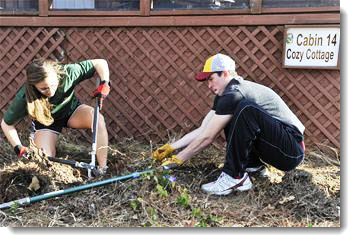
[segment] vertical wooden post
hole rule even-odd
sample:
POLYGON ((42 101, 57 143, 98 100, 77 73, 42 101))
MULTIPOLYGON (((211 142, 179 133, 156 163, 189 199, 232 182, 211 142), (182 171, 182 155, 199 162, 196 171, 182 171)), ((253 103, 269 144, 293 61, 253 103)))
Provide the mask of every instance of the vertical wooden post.
POLYGON ((252 14, 261 14, 262 4, 262 0, 250 0, 250 10, 252 14))
POLYGON ((39 12, 39 16, 43 16, 44 17, 48 16, 48 12, 49 6, 48 1, 50 0, 38 0, 39 12))
POLYGON ((150 8, 151 0, 140 0, 140 8, 141 16, 149 16, 150 14, 150 8))

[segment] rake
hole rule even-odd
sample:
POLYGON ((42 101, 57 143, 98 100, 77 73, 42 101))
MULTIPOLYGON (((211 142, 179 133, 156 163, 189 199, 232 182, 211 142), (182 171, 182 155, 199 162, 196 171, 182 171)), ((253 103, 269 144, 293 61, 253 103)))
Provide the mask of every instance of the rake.
POLYGON ((141 175, 154 172, 154 169, 151 169, 139 172, 134 172, 130 174, 122 176, 119 176, 95 182, 74 187, 56 191, 51 192, 39 195, 32 197, 27 197, 1 204, 0 205, 0 209, 5 209, 13 207, 23 206, 35 203, 41 201, 56 197, 73 193, 89 189, 91 188, 103 186, 109 184, 114 183, 125 180, 134 179, 140 177, 141 175))

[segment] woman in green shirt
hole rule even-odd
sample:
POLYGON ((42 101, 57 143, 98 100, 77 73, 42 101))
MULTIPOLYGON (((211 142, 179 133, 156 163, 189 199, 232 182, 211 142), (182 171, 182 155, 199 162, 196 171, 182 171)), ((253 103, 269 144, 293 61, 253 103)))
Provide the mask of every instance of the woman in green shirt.
MULTIPOLYGON (((88 60, 72 64, 62 65, 54 61, 41 59, 36 59, 26 68, 27 81, 19 90, 11 103, 5 113, 1 123, 1 127, 5 135, 19 157, 24 156, 27 152, 27 147, 23 146, 19 138, 15 125, 19 121, 28 115, 32 118, 32 125, 35 131, 34 136, 34 142, 40 148, 49 156, 55 157, 56 153, 55 148, 58 136, 63 127, 67 127, 77 129, 91 129, 94 111, 93 107, 80 103, 74 92, 74 88, 82 81, 92 77, 96 72, 102 81, 92 95, 104 98, 108 95, 110 90, 109 79, 109 70, 107 61, 103 59, 98 59, 88 60)), ((104 117, 100 114, 98 126, 97 155, 98 164, 99 164, 98 170, 104 173, 106 169, 107 159, 107 154, 108 136, 105 124, 104 117)))

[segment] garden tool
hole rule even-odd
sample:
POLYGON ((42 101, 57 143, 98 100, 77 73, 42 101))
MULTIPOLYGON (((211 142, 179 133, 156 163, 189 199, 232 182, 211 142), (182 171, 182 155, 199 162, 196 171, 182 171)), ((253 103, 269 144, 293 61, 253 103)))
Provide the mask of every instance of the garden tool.
POLYGON ((74 187, 60 190, 46 193, 32 197, 27 197, 1 204, 0 205, 0 209, 13 208, 26 205, 56 197, 73 193, 89 189, 96 187, 103 186, 109 184, 114 183, 125 180, 134 179, 139 177, 144 174, 151 173, 155 170, 153 169, 143 171, 139 172, 134 172, 130 174, 122 176, 119 176, 100 181, 95 182, 74 187))
POLYGON ((74 160, 70 160, 64 159, 53 157, 47 157, 49 161, 60 163, 68 165, 71 165, 72 167, 86 169, 89 171, 96 169, 96 167, 90 164, 83 162, 79 162, 74 160))
MULTIPOLYGON (((154 173, 156 171, 167 170, 172 168, 176 166, 175 164, 170 164, 170 166, 161 166, 157 168, 149 169, 142 171, 138 172, 134 172, 130 174, 111 178, 95 182, 74 187, 60 190, 46 193, 32 197, 27 197, 16 200, 0 204, 0 209, 14 208, 31 204, 41 201, 77 192, 90 189, 96 187, 98 187, 121 181, 138 178, 142 175, 150 173, 154 173)), ((164 176, 171 182, 175 182, 176 178, 171 176, 164 176)))
MULTIPOLYGON (((97 139, 98 122, 99 118, 100 110, 102 108, 103 98, 104 97, 97 96, 95 99, 96 107, 95 105, 94 114, 92 129, 92 149, 90 153, 91 155, 91 160, 90 165, 94 167, 96 166, 96 159, 97 139)), ((92 178, 91 171, 93 169, 88 169, 88 178, 90 179, 92 178)), ((100 81, 98 78, 97 82, 97 86, 99 85, 100 81)))

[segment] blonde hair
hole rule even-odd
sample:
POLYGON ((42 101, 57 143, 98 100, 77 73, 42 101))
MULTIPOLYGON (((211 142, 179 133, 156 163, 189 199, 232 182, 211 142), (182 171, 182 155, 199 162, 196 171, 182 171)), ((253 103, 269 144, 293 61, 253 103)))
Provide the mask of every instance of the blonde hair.
POLYGON ((65 72, 60 64, 56 62, 51 60, 47 60, 40 58, 41 59, 36 59, 26 68, 26 72, 27 80, 25 84, 26 89, 25 94, 26 94, 27 108, 28 114, 34 119, 44 125, 48 126, 52 124, 54 120, 51 114, 51 105, 48 98, 40 93, 36 88, 35 85, 43 81, 48 75, 48 68, 53 68, 58 76, 58 81, 65 72))

